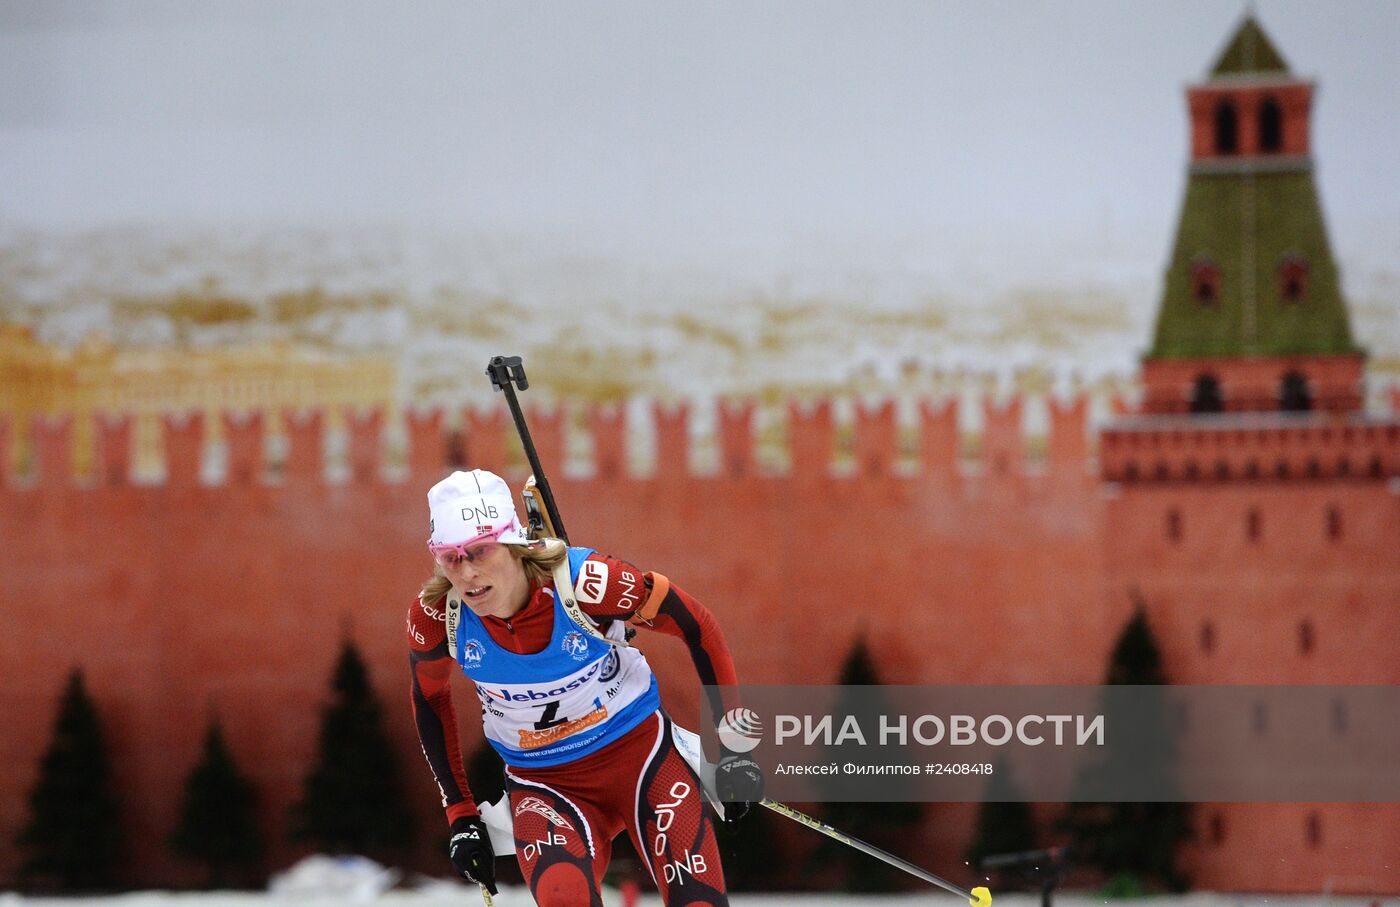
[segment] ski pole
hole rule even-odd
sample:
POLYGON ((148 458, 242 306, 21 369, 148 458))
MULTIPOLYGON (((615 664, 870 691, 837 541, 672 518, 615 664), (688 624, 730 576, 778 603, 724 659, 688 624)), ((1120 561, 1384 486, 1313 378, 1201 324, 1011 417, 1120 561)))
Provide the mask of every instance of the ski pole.
POLYGON ((490 360, 486 372, 492 383, 494 390, 504 392, 520 439, 533 474, 535 488, 539 491, 555 536, 567 544, 567 535, 526 423, 525 417, 516 396, 516 384, 522 392, 528 388, 528 382, 520 356, 496 356, 490 360))
POLYGON ((918 878, 942 888, 951 893, 967 898, 971 907, 990 907, 992 898, 988 888, 983 886, 974 887, 969 891, 879 848, 837 830, 815 818, 776 801, 764 798, 760 803, 767 808, 823 834, 841 843, 863 852, 918 878))

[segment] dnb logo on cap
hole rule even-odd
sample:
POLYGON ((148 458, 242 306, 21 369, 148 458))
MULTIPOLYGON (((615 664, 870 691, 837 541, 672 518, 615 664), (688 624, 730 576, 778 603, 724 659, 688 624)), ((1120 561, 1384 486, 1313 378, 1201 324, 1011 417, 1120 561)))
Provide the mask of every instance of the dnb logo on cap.
POLYGON ((746 753, 754 749, 761 742, 762 726, 761 718, 749 708, 736 708, 728 711, 718 725, 717 734, 721 743, 729 750, 736 753, 746 753))

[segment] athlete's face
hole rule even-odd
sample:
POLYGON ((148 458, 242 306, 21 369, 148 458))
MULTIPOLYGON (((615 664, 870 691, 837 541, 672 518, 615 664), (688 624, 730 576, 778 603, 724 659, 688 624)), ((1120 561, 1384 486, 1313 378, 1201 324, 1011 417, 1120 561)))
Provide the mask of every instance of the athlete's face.
POLYGON ((444 574, 467 605, 474 613, 505 618, 511 617, 525 606, 529 597, 529 583, 523 567, 501 543, 485 542, 471 547, 459 554, 452 552, 437 557, 437 561, 444 574))

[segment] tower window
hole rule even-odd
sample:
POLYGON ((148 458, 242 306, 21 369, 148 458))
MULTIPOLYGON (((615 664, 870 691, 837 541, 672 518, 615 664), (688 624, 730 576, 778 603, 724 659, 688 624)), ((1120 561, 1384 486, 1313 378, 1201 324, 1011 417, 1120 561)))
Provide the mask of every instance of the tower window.
POLYGON ((1212 846, 1219 846, 1225 841, 1225 824, 1223 816, 1218 812, 1212 814, 1209 823, 1209 841, 1212 846))
POLYGON ((1201 625, 1199 635, 1199 644, 1202 652, 1206 654, 1213 653, 1215 646, 1215 631, 1213 623, 1207 619, 1201 625))
POLYGON ((1260 108, 1259 121, 1259 146, 1261 151, 1265 153, 1278 153, 1282 148, 1282 111, 1278 102, 1273 96, 1265 98, 1260 108))
POLYGON ((1258 507, 1252 507, 1247 511, 1246 522, 1246 534, 1249 541, 1256 542, 1262 537, 1262 518, 1258 507))
POLYGON ((1305 835, 1307 846, 1312 849, 1318 848, 1321 843, 1321 821, 1318 812, 1311 812, 1308 816, 1305 825, 1305 835))
POLYGON ((1340 540, 1342 536, 1342 522, 1340 508, 1334 505, 1328 507, 1326 514, 1326 535, 1329 540, 1334 541, 1340 540))
POLYGON ((1345 735, 1348 729, 1349 721, 1349 715, 1346 703, 1343 699, 1337 699, 1332 703, 1331 718, 1332 731, 1335 736, 1345 735))
POLYGON ((1226 97, 1217 104, 1214 115, 1215 150, 1217 154, 1224 155, 1235 154, 1238 150, 1238 118, 1235 103, 1226 97))
POLYGON ((1220 412, 1224 409, 1219 381, 1212 375, 1207 373, 1198 376, 1193 385, 1190 401, 1190 411, 1194 413, 1209 413, 1220 412))
POLYGON ((1307 293, 1309 272, 1307 263, 1302 257, 1291 255, 1284 258, 1279 265, 1279 288, 1280 298, 1286 303, 1295 303, 1302 302, 1306 297, 1307 293))
POLYGON ((1306 377, 1303 373, 1296 371, 1290 371, 1284 375, 1280 387, 1280 408, 1285 411, 1296 412, 1308 411, 1312 409, 1312 400, 1306 377))
POLYGON ((1219 267, 1214 261, 1207 258, 1195 260, 1191 265, 1190 278, 1192 298, 1202 305, 1214 305, 1218 302, 1220 294, 1221 276, 1219 267))
POLYGON ((1180 511, 1174 508, 1167 511, 1166 522, 1166 530, 1167 538, 1173 542, 1179 542, 1182 537, 1182 519, 1180 511))
POLYGON ((1312 653, 1315 645, 1315 635, 1313 626, 1310 620, 1301 620, 1298 626, 1298 634, 1299 652, 1303 655, 1308 655, 1312 653))

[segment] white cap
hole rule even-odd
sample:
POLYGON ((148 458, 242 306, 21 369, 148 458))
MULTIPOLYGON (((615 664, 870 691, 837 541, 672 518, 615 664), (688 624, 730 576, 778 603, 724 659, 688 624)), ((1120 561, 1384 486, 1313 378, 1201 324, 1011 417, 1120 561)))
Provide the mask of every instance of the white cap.
POLYGON ((430 544, 453 545, 478 539, 493 540, 506 544, 524 544, 529 541, 520 523, 510 488, 502 478, 486 470, 476 469, 469 472, 456 471, 433 486, 427 494, 430 511, 430 544))

